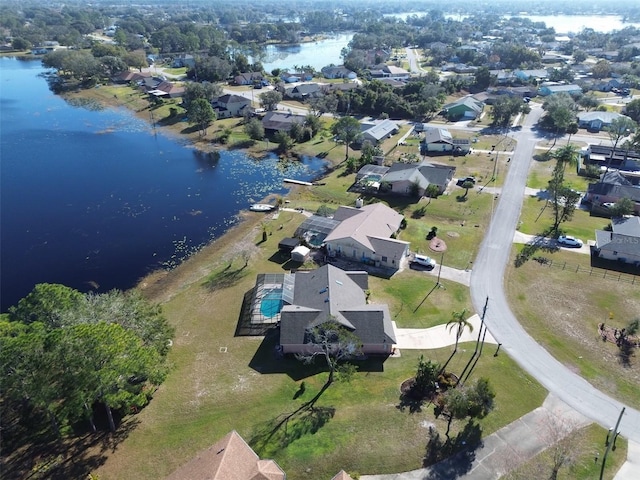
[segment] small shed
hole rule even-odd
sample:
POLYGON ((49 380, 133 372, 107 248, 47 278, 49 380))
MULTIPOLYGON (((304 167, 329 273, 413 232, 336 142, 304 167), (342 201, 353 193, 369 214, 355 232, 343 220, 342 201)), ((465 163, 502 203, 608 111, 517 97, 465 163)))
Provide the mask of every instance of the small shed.
POLYGON ((296 247, 291 251, 291 260, 294 261, 302 263, 308 258, 310 252, 309 248, 302 245, 300 245, 296 247))
POLYGON ((298 246, 300 242, 297 238, 286 237, 281 240, 278 245, 279 250, 287 252, 290 252, 298 246))

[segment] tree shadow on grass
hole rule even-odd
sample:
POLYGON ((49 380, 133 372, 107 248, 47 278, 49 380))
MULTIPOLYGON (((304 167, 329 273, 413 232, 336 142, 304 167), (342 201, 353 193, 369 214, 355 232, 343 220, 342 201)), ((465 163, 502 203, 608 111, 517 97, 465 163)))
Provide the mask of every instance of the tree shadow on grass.
POLYGON ((444 441, 437 430, 433 427, 429 428, 429 439, 426 448, 426 452, 423 465, 431 468, 424 480, 451 480, 467 474, 471 469, 476 456, 476 450, 483 445, 481 427, 471 419, 456 436, 444 441))
POLYGON ((241 262, 235 262, 235 258, 230 261, 225 267, 209 275, 203 283, 205 287, 212 291, 229 287, 234 285, 249 273, 247 269, 248 265, 249 257, 245 256, 241 262))
POLYGON ((335 408, 331 407, 319 407, 315 406, 294 415, 287 414, 276 417, 258 426, 248 443, 260 457, 272 458, 280 451, 286 448, 292 443, 305 436, 317 433, 335 414, 335 408))
MULTIPOLYGON (((299 381, 329 370, 325 362, 320 360, 309 364, 305 364, 291 356, 283 355, 279 349, 279 338, 280 332, 279 328, 270 328, 249 363, 249 367, 261 374, 285 374, 295 381, 299 381)), ((359 359, 353 360, 349 362, 357 366, 358 372, 367 375, 372 372, 384 372, 384 362, 388 356, 370 356, 359 359)))
POLYGON ((404 413, 407 408, 410 414, 421 412, 425 403, 426 402, 431 403, 431 395, 426 395, 418 389, 414 377, 403 382, 401 389, 400 400, 396 408, 404 413))
POLYGON ((554 252, 558 250, 557 246, 549 242, 548 235, 550 235, 552 231, 551 226, 541 234, 537 235, 532 241, 524 245, 521 251, 516 256, 514 263, 516 267, 520 267, 526 263, 526 262, 534 257, 538 251, 554 252))
MULTIPOLYGON (((43 478, 61 480, 87 478, 88 474, 105 463, 108 452, 114 452, 119 444, 127 438, 140 422, 137 418, 128 417, 119 424, 115 433, 110 433, 106 424, 96 433, 81 432, 72 436, 59 438, 44 429, 34 429, 25 434, 12 430, 3 432, 3 457, 0 467, 2 478, 32 478, 43 478), (17 440, 13 435, 21 435, 17 440)), ((48 425, 47 419, 43 419, 44 425, 48 425)))

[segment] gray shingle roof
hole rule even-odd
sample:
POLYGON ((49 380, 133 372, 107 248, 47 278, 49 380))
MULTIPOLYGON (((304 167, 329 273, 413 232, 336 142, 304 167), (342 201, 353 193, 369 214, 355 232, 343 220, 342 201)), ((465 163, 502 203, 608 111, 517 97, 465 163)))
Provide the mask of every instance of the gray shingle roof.
POLYGON ((363 343, 395 343, 395 339, 390 315, 386 305, 367 304, 365 290, 368 285, 367 272, 347 272, 331 265, 326 265, 313 271, 299 271, 295 273, 294 305, 285 305, 281 312, 280 344, 304 344, 306 329, 314 327, 333 319, 355 333, 363 343))

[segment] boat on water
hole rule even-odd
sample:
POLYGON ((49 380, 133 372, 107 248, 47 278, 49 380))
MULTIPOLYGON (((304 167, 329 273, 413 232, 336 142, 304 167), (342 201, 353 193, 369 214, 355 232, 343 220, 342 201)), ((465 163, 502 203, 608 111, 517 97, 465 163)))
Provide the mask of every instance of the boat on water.
POLYGON ((274 210, 276 207, 272 205, 266 204, 252 204, 249 208, 249 210, 256 212, 268 212, 274 210))

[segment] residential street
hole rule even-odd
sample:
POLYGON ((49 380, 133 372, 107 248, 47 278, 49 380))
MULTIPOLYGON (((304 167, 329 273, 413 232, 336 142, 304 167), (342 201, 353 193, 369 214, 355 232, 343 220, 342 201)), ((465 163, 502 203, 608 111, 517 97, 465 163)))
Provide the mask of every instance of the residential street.
MULTIPOLYGON (((606 428, 611 428, 615 423, 624 404, 599 391, 550 355, 547 351, 528 335, 510 310, 504 290, 504 272, 507 264, 524 196, 525 185, 530 164, 537 139, 531 128, 542 115, 542 108, 534 104, 521 131, 512 134, 518 143, 510 164, 509 170, 490 225, 482 243, 471 276, 471 288, 472 300, 476 311, 481 311, 489 296, 486 322, 492 334, 508 353, 528 372, 532 375, 550 392, 579 412, 606 428)), ((636 442, 640 442, 640 411, 627 407, 620 426, 621 435, 636 442)))

